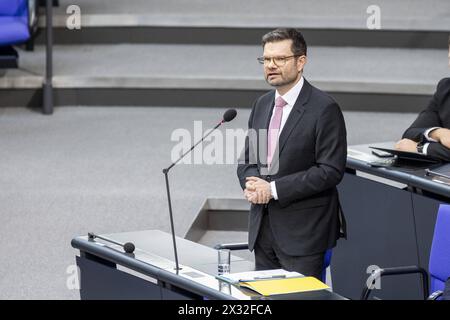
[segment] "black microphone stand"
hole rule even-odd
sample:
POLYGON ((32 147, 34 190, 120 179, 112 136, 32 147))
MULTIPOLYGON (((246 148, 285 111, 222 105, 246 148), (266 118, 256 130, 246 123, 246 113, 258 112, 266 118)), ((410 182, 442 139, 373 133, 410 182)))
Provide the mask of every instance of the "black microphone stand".
POLYGON ((170 220, 172 237, 174 252, 176 267, 175 269, 177 274, 181 269, 179 266, 177 250, 175 232, 174 228, 173 215, 171 200, 170 193, 168 173, 175 165, 189 153, 199 144, 215 130, 226 121, 222 120, 212 129, 187 151, 167 168, 163 169, 163 172, 165 176, 166 187, 168 202, 170 220))

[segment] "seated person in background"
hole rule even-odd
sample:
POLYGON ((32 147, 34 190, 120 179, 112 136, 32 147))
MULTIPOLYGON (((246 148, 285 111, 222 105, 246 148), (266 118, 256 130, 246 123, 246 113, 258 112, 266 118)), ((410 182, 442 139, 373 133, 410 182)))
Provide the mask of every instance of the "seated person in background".
POLYGON ((395 146, 397 150, 422 153, 443 161, 450 162, 450 78, 444 78, 438 83, 436 91, 428 107, 423 111, 419 115, 412 125, 407 129, 403 135, 403 139, 397 142, 395 146))

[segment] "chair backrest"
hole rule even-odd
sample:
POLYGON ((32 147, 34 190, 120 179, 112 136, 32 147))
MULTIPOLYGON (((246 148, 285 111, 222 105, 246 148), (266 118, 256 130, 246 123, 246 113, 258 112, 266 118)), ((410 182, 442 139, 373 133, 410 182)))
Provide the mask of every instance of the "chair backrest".
POLYGON ((326 281, 326 269, 330 266, 332 255, 332 249, 328 249, 325 253, 324 260, 324 265, 321 277, 321 281, 325 283, 326 281))
POLYGON ((429 263, 429 269, 431 285, 430 292, 433 292, 439 290, 443 290, 445 286, 445 282, 450 276, 450 205, 440 205, 435 226, 429 263))
POLYGON ((28 13, 28 0, 1 0, 0 3, 0 16, 26 16, 28 13))

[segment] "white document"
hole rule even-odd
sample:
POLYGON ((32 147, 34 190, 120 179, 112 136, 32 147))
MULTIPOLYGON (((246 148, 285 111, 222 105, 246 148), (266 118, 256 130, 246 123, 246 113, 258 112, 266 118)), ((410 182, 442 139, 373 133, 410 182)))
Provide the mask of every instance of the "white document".
POLYGON ((303 275, 297 272, 290 272, 283 269, 275 269, 271 270, 251 271, 248 272, 232 273, 215 276, 219 279, 231 283, 247 282, 265 280, 272 280, 282 278, 290 278, 303 277, 303 275))

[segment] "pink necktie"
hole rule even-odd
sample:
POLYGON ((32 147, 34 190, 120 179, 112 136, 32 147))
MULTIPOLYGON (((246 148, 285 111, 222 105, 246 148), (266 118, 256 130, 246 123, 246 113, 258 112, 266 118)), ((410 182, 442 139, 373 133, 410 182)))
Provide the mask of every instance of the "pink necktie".
POLYGON ((275 104, 275 108, 274 115, 271 120, 269 127, 268 136, 268 148, 267 163, 269 167, 271 164, 278 140, 278 136, 280 129, 283 111, 283 107, 287 105, 287 101, 286 103, 281 96, 276 99, 275 104))

